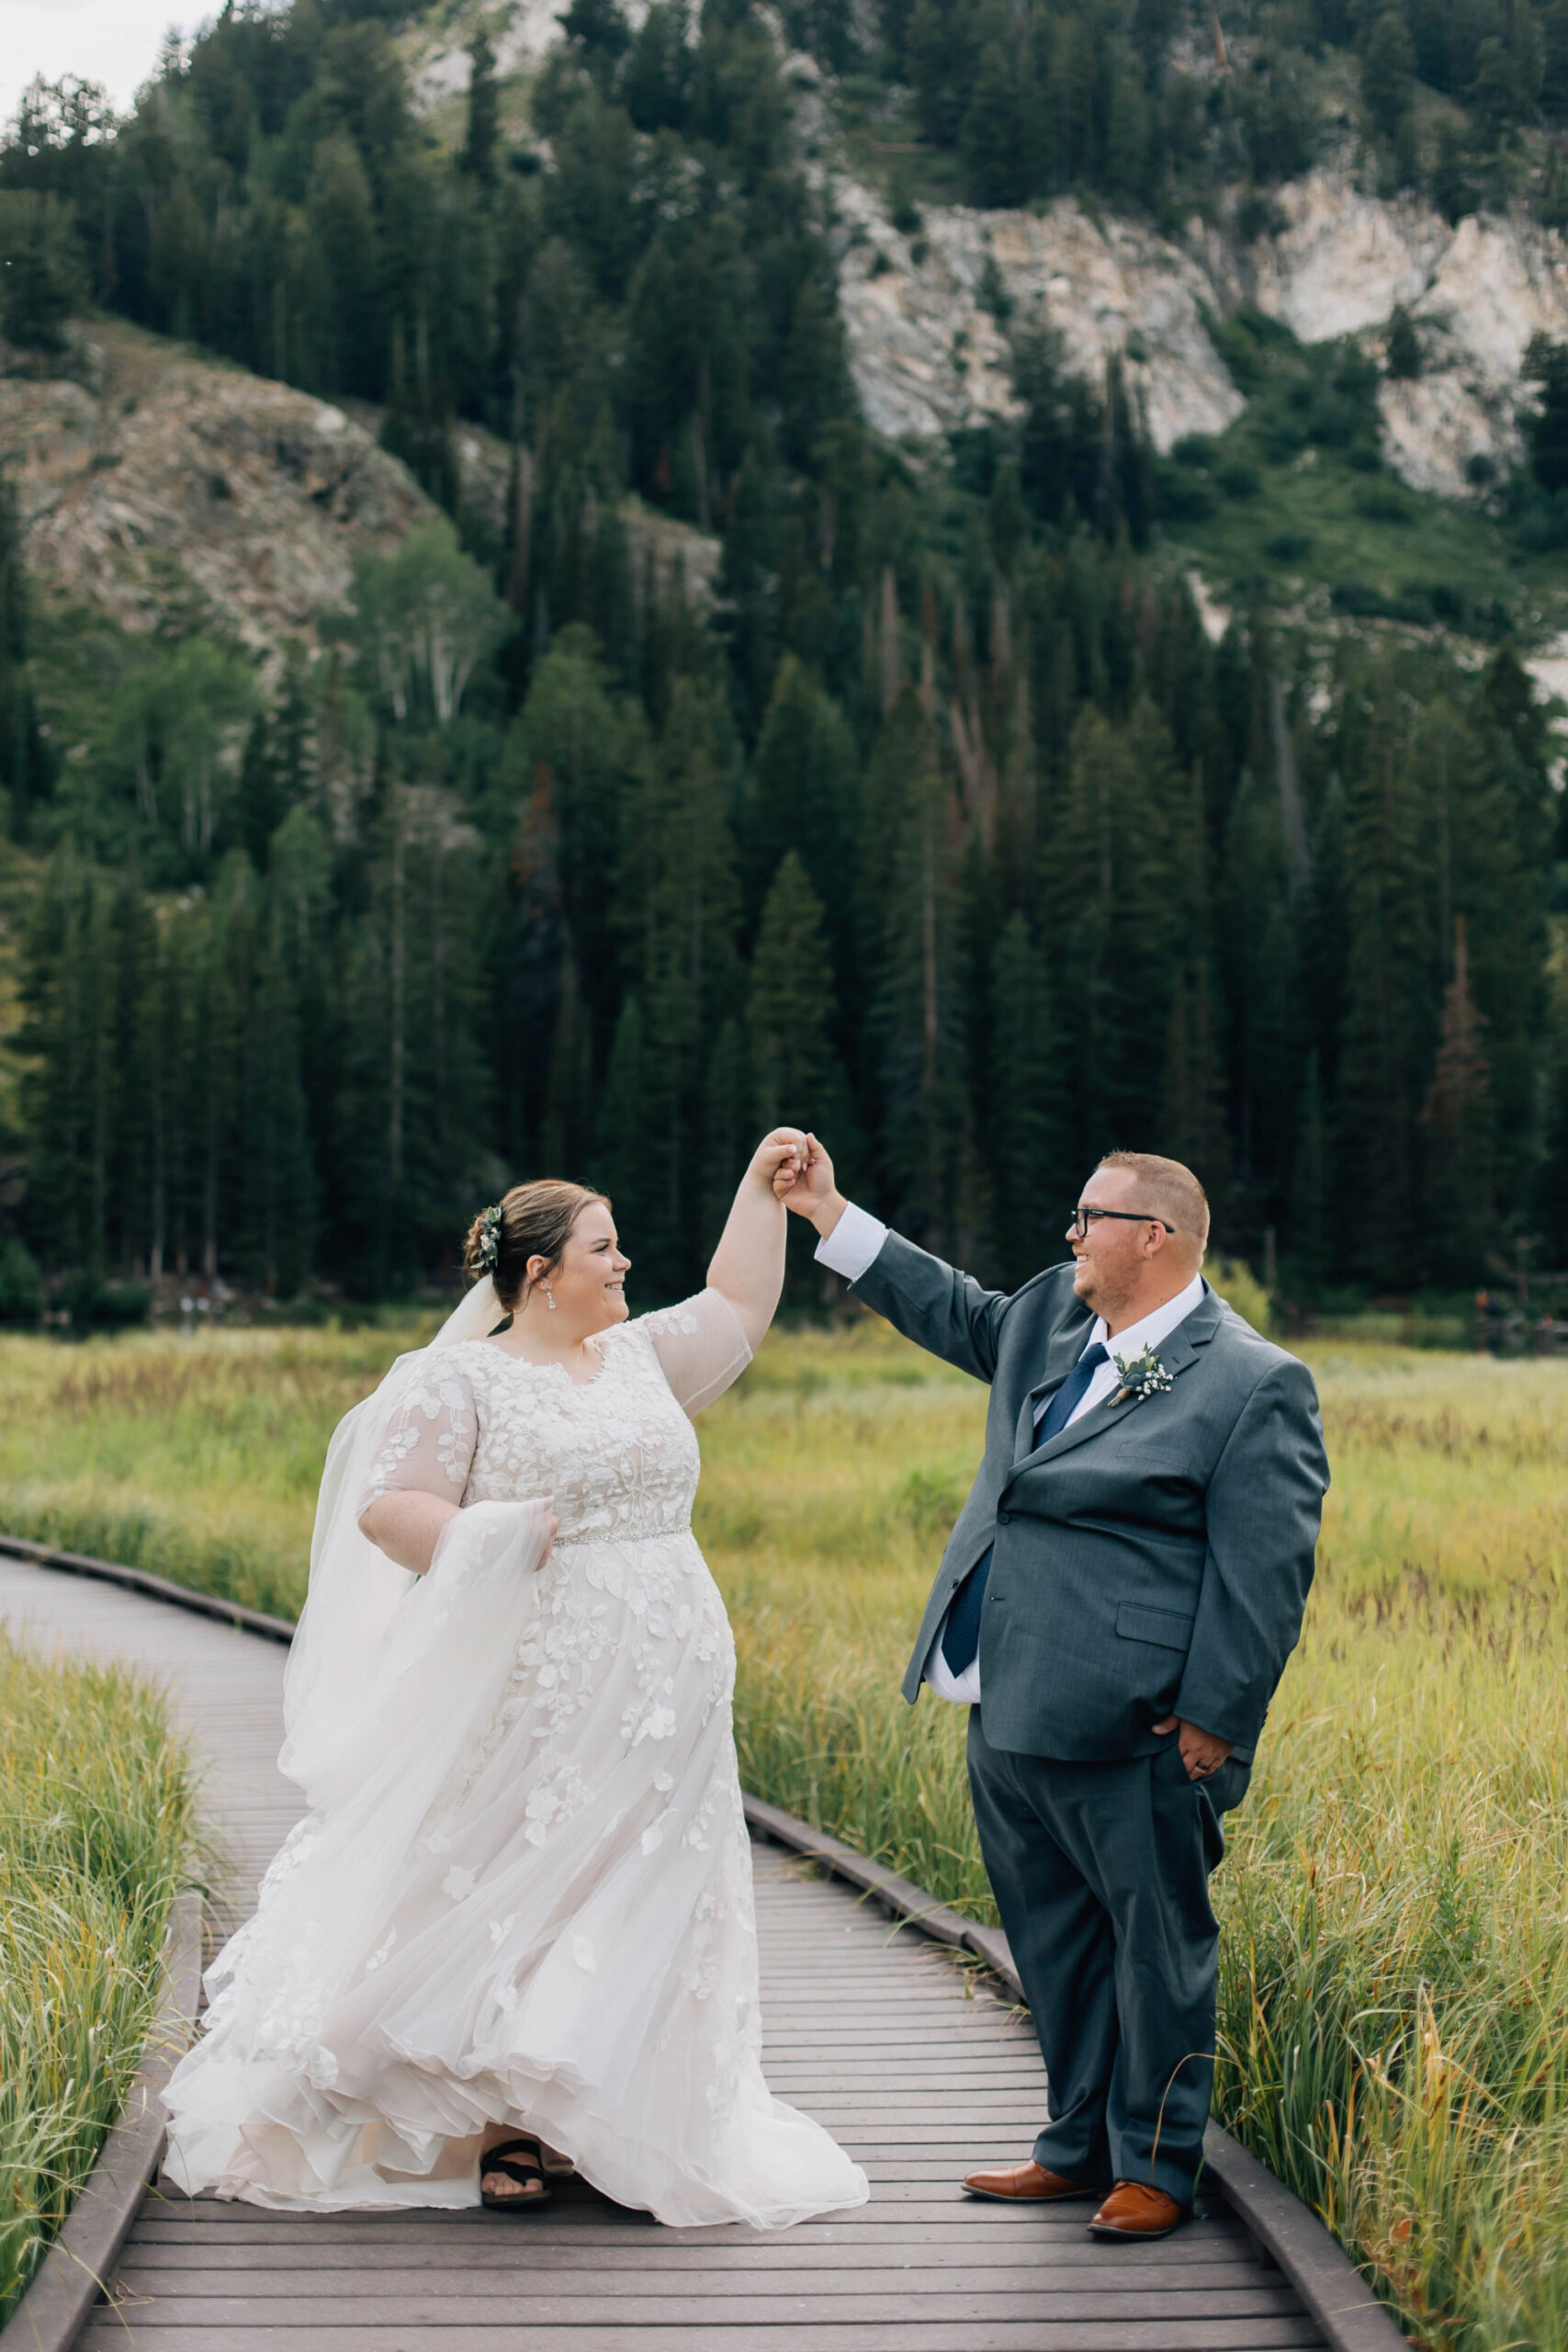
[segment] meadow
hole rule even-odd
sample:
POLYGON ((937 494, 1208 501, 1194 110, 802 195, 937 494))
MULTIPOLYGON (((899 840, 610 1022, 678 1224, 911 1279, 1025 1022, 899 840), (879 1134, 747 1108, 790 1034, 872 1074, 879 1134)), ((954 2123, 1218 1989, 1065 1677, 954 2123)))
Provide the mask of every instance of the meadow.
MULTIPOLYGON (((1568 1366, 1337 1340, 1303 1346, 1320 1384, 1335 1473, 1313 1602, 1215 1890, 1225 1926, 1219 2107, 1237 2134, 1323 2213, 1393 2299, 1412 2341, 1438 2352, 1491 2352, 1568 2343, 1568 1366)), ((734 1616, 740 1656, 736 1732, 746 1784, 897 1867, 976 1917, 993 1917, 964 1793, 960 1710, 903 1706, 897 1684, 933 1566, 979 1446, 985 1394, 865 1319, 840 1330, 775 1334, 740 1385, 704 1417, 698 1530, 734 1616)), ((417 1330, 136 1335, 70 1349, 30 1338, 0 1340, 0 1527, 138 1563, 287 1614, 300 1601, 316 1474, 327 1429, 417 1330)))
POLYGON ((137 2069, 152 2022, 172 1901, 197 1856, 191 1778, 159 1690, 119 1668, 39 1661, 15 1649, 0 1630, 0 2324, 2 2327, 85 2177, 137 2069))

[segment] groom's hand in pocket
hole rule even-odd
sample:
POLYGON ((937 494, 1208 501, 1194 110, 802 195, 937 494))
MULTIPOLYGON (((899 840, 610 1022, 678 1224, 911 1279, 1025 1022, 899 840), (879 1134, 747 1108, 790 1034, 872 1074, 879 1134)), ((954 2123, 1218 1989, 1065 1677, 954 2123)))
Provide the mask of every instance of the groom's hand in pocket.
POLYGON ((1200 1781, 1212 1776, 1229 1758, 1234 1743, 1223 1739, 1185 1720, 1171 1714, 1151 1727, 1160 1736, 1178 1731, 1180 1755, 1190 1781, 1200 1781))

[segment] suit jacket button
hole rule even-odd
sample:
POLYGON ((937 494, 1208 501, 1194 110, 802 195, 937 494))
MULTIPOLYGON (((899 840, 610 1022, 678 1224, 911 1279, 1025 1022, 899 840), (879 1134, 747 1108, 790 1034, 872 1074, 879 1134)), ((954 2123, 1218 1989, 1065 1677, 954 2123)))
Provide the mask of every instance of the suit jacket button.
POLYGON ((1010 1521, 1010 1513, 1006 1510, 999 1510, 997 1514, 997 1523, 1000 1526, 1007 1526, 1010 1521))

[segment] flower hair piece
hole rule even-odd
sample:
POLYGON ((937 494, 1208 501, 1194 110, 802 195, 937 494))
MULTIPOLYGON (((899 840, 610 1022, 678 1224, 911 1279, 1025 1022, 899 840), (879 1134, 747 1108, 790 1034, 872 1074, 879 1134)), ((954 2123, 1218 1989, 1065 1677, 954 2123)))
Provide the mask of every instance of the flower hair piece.
POLYGON ((479 1219, 480 1234, 478 1250, 478 1261, 484 1272, 493 1275, 499 1261, 502 1218, 501 1204, 492 1204, 483 1211, 479 1219))

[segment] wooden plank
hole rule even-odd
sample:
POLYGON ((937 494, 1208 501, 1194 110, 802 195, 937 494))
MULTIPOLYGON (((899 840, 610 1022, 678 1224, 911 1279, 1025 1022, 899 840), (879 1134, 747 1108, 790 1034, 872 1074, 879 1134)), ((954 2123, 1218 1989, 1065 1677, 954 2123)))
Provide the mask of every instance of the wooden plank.
MULTIPOLYGON (((720 2224, 705 2229, 665 2230, 639 2217, 556 2205, 525 2224, 473 2207, 446 2213, 413 2209, 405 2212, 285 2215, 248 2207, 238 2210, 255 2216, 254 2223, 184 2229, 144 2214, 137 2225, 137 2245, 201 2247, 209 2245, 402 2244, 455 2245, 466 2249, 520 2246, 525 2226, 528 2254, 541 2244, 624 2249, 629 2259, 656 2260, 662 2252, 712 2249, 716 2256, 743 2252, 770 2256, 786 2249, 910 2244, 976 2251, 984 2231, 1016 2233, 1016 2245, 1032 2249, 1032 2258, 1055 2260, 1059 2246, 1093 2248, 1080 2207, 1075 2224, 1061 2216, 1028 2215, 998 2204, 896 2205, 875 2198, 871 2204, 833 2221, 799 2223, 784 2233, 720 2224)), ((1251 2244, 1242 2227, 1228 2218, 1196 2221, 1154 2248, 1131 2243, 1114 2249, 1116 2259, 1136 2264, 1159 2250, 1189 2258, 1194 2247, 1235 2251, 1251 2244)))
MULTIPOLYGON (((1221 2290, 1141 2297, 1133 2290, 989 2291, 976 2282, 968 2289, 911 2294, 906 2290, 858 2292, 750 2294, 733 2291, 709 2296, 673 2293, 649 2287, 623 2297, 544 2293, 520 2278, 504 2293, 474 2287, 462 2296, 462 2318, 468 2326, 516 2323, 519 2290, 526 2291, 528 2325, 699 2326, 721 2322, 733 2325, 853 2324, 867 2316, 869 2299, 878 2319, 965 2324, 974 2318, 1055 2323, 1156 2319, 1168 2325, 1291 2316, 1297 2304, 1288 2286, 1260 2284, 1247 2291, 1221 2290)), ((186 2327, 216 2330, 279 2326, 331 2328, 342 2324, 403 2330, 439 2327, 452 2318, 452 2298, 425 2290, 402 2296, 329 2295, 299 2286, 284 2292, 275 2291, 234 2297, 191 2296, 178 2304, 186 2327)), ((167 2324, 174 2318, 175 2303, 160 2297, 159 2316, 167 2324)))
MULTIPOLYGON (((819 2248, 811 2261, 737 2266, 693 2257, 680 2267, 624 2265, 613 2269, 578 2252, 547 2260, 547 2249, 530 2250, 524 2258, 531 2285, 546 2282, 553 2297, 642 2297, 649 2291, 694 2297, 748 2295, 897 2294, 909 2289, 912 2271, 925 2292, 1038 2295, 1043 2310, 1057 2294, 1092 2291, 1169 2298, 1285 2292, 1278 2274, 1235 2259, 1224 2266, 1172 2263, 1117 2264, 1114 2248, 1101 2248, 1100 2259, 1047 2267, 1032 2261, 987 2267, 982 2277, 929 2275, 915 2248, 905 2262, 890 2261, 884 2249, 868 2265, 846 2247, 834 2262, 819 2248)), ((400 2241, 397 2258, 372 2264, 364 2249, 311 2249, 318 2259, 290 2258, 297 2290, 319 2297, 428 2297, 443 2267, 485 2275, 478 2292, 513 2291, 520 2256, 496 2249, 491 2261, 459 2260, 455 2248, 445 2266, 426 2248, 414 2263, 400 2241)), ((159 2261, 125 2263, 116 2272, 117 2286, 149 2294, 209 2299, 279 2291, 274 2268, 255 2256, 229 2265, 173 2260, 165 2254, 159 2261)))
MULTIPOLYGON (((529 2219, 530 2243, 524 2248, 499 2239, 461 2242, 400 2229, 391 2248, 379 2248, 370 2237, 332 2233, 324 2222, 312 2222, 308 2237, 235 2244, 225 2240, 193 2245, 150 2242, 145 2235, 122 2257, 118 2274, 141 2281, 164 2273, 266 2273, 274 2265, 280 2243, 288 2246, 289 2267, 298 2271, 346 2273, 373 2261, 372 2278, 388 2278, 386 2264, 416 2258, 421 2269, 514 2269, 525 2262, 531 2274, 581 2271, 587 2263, 595 2278, 624 2272, 638 2277, 694 2272, 791 2275, 848 2261, 899 2270, 970 2271, 976 2249, 967 2237, 935 2245, 924 2232, 885 2237, 870 2248, 847 2239, 835 2245, 600 2245, 537 2236, 541 2225, 529 2219)), ((1245 2241, 1194 2245, 1181 2233, 1152 2245, 1107 2246, 1087 2238, 1051 2247, 1020 2246, 986 2271, 987 2278, 1030 2277, 1050 2270, 1135 2276, 1143 2287, 1151 2272, 1213 2273, 1234 2267, 1255 2278, 1258 2267, 1245 2241)))
POLYGON ((1295 2352, 1322 2343, 1305 2318, 1281 2317, 1224 2321, 968 2322, 961 2325, 875 2320, 797 2326, 771 2319, 754 2325, 722 2321, 694 2335, 691 2324, 641 2326, 632 2335, 621 2325, 535 2324, 517 2317, 507 2324, 369 2325, 349 2323, 331 2329, 288 2323, 265 2328, 204 2329, 197 2343, 191 2328, 135 2315, 129 2340, 125 2318, 105 2312, 80 2339, 91 2352, 321 2352, 324 2344, 334 2352, 690 2352, 694 2343, 705 2352, 1295 2352))
MULTIPOLYGON (((665 2229, 645 2213, 617 2206, 574 2184, 558 2191, 547 2216, 539 2216, 537 2230, 590 2228, 615 2238, 639 2236, 663 2243, 690 2243, 713 2237, 725 2244, 798 2243, 806 2233, 837 2234, 881 2226, 936 2226, 956 2230, 1082 2234, 1088 2216, 1082 2204, 1031 2208, 968 2199, 949 2185, 910 2214, 886 2204, 879 2195, 857 2209, 795 2224, 785 2236, 739 2224, 716 2224, 692 2229, 665 2229)), ((512 2216, 487 2212, 477 2206, 456 2209, 354 2210, 328 2214, 290 2213, 247 2204, 202 2199, 190 2203, 154 2189, 143 2208, 138 2228, 153 2220, 167 2227, 306 2231, 319 2227, 389 2231, 414 2225, 435 2230, 517 2234, 520 2226, 512 2216)), ((1182 2243, 1209 2232, 1233 2230, 1235 2224, 1223 2215, 1196 2219, 1180 2233, 1182 2243)))

